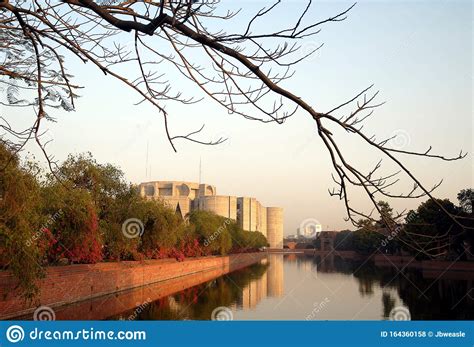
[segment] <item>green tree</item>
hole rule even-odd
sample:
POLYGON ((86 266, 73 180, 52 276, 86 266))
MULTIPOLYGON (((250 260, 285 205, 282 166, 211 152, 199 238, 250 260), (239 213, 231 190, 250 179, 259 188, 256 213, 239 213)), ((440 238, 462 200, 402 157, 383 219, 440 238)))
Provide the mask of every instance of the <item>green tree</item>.
POLYGON ((353 240, 353 234, 354 233, 349 230, 346 230, 338 232, 335 238, 334 245, 336 250, 352 250, 354 249, 353 240))
MULTIPOLYGON (((123 223, 130 218, 138 218, 139 212, 143 205, 142 199, 139 195, 138 190, 125 180, 123 172, 117 167, 110 164, 99 164, 93 157, 91 153, 83 153, 78 155, 69 155, 59 168, 60 175, 71 189, 81 189, 88 192, 98 215, 100 230, 104 247, 104 255, 108 258, 114 260, 137 260, 142 258, 138 251, 140 243, 140 238, 127 238, 122 231, 123 223)), ((55 177, 50 177, 53 182, 55 177)))
POLYGON ((181 217, 174 211, 170 208, 166 206, 160 201, 147 201, 143 200, 131 205, 130 215, 135 216, 143 222, 144 226, 144 230, 141 239, 141 251, 148 257, 156 258, 157 257, 162 258, 170 256, 172 251, 178 246, 178 242, 183 237, 184 225, 181 217))
POLYGON ((268 246, 268 242, 265 236, 261 232, 255 231, 250 232, 242 229, 236 222, 232 222, 230 229, 232 240, 232 250, 235 252, 242 252, 253 251, 260 248, 268 246))
POLYGON ((470 259, 474 257, 474 213, 473 208, 474 192, 472 188, 468 188, 460 191, 457 196, 460 206, 462 210, 461 216, 463 217, 464 223, 467 227, 465 230, 464 239, 466 246, 470 255, 470 259))
POLYGON ((380 219, 377 221, 376 226, 378 228, 385 228, 392 229, 395 225, 396 224, 393 217, 393 210, 389 203, 385 201, 380 201, 376 204, 380 210, 380 219))
POLYGON ((360 229, 353 232, 353 236, 352 241, 353 246, 356 251, 362 254, 371 254, 375 252, 382 247, 382 241, 384 240, 384 236, 378 232, 370 229, 360 229))
POLYGON ((105 216, 99 221, 101 230, 104 240, 104 254, 108 259, 115 260, 139 260, 144 257, 139 253, 139 248, 141 241, 141 237, 129 238, 123 233, 124 222, 131 218, 137 218, 138 212, 143 203, 143 199, 139 195, 135 187, 130 186, 128 190, 118 198, 114 199, 108 207, 105 216))
POLYGON ((209 254, 226 254, 232 249, 232 238, 229 229, 233 222, 229 219, 217 215, 211 212, 205 211, 192 211, 189 216, 189 221, 192 226, 192 229, 198 240, 204 247, 205 252, 209 254))
POLYGON ((40 234, 40 226, 43 220, 38 212, 38 206, 40 202, 40 188, 35 176, 38 171, 36 166, 31 163, 21 164, 17 154, 4 142, 0 141, 0 166, 2 170, 0 176, 0 266, 12 272, 18 281, 18 285, 23 297, 30 300, 39 292, 35 281, 45 274, 41 262, 43 255, 36 241, 40 234))
POLYGON ((473 215, 474 211, 473 213, 474 197, 474 192, 472 188, 467 188, 469 189, 464 189, 459 192, 457 196, 460 205, 465 213, 473 215))
MULTIPOLYGON (((410 211, 407 218, 407 222, 401 236, 407 242, 415 243, 423 252, 414 253, 423 258, 446 256, 451 253, 460 254, 462 245, 462 233, 463 229, 450 218, 441 208, 441 206, 452 215, 459 215, 462 211, 450 201, 447 199, 438 199, 434 201, 430 199, 420 204, 416 211, 410 211)), ((411 251, 407 247, 406 251, 411 251)))
POLYGON ((69 155, 67 159, 62 163, 59 169, 60 176, 64 178, 71 183, 73 187, 85 189, 89 192, 97 209, 99 218, 103 219, 107 217, 115 207, 114 204, 121 199, 130 197, 130 184, 126 182, 123 171, 111 164, 100 164, 95 160, 90 152, 77 155, 69 155))
POLYGON ((102 250, 103 242, 99 227, 99 222, 95 206, 90 194, 87 190, 80 188, 75 188, 58 183, 51 182, 42 189, 42 203, 41 214, 44 216, 52 216, 50 221, 42 227, 43 235, 42 241, 47 241, 47 255, 49 263, 55 263, 64 258, 73 263, 95 263, 101 261, 103 258, 102 250))

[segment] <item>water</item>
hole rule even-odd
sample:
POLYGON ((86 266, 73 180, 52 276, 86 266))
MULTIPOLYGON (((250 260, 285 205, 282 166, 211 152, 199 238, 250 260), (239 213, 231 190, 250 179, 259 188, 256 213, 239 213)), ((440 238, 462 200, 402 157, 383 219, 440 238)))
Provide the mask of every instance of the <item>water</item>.
POLYGON ((375 320, 390 319, 390 313, 400 312, 401 318, 406 318, 408 311, 412 320, 447 320, 474 319, 474 282, 472 274, 467 274, 469 279, 462 273, 451 275, 449 279, 425 278, 421 270, 406 269, 400 274, 395 268, 377 267, 369 262, 363 263, 334 256, 312 256, 300 254, 271 254, 259 263, 165 297, 153 302, 147 302, 133 309, 108 318, 113 319, 164 320, 209 320, 214 312, 220 319, 249 320, 375 320))

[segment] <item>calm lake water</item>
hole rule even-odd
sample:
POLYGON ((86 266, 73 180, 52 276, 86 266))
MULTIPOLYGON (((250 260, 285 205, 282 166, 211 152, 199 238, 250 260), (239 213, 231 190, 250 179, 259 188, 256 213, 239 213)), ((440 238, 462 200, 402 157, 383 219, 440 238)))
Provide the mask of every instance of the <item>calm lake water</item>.
POLYGON ((408 312, 412 320, 459 320, 474 319, 474 298, 473 279, 465 279, 463 273, 451 275, 449 279, 426 278, 420 270, 406 269, 400 274, 395 268, 377 267, 370 263, 364 263, 343 259, 334 255, 326 257, 298 254, 269 254, 268 258, 258 263, 155 301, 145 303, 137 308, 109 318, 114 319, 161 320, 210 320, 214 310, 222 320, 231 317, 235 320, 375 320, 390 319, 390 313, 402 312, 402 316, 408 312))

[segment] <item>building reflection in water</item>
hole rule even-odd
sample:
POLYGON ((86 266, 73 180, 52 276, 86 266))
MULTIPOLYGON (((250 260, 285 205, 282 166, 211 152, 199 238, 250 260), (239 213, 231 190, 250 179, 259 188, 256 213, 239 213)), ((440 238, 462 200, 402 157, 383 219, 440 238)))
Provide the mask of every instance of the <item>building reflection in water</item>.
POLYGON ((108 319, 126 319, 131 316, 139 320, 180 320, 184 319, 201 320, 210 320, 214 308, 224 306, 234 310, 239 309, 245 310, 255 309, 260 302, 268 297, 282 297, 284 293, 284 261, 281 255, 269 254, 269 256, 258 263, 207 282, 184 290, 152 302, 137 314, 132 309, 108 319))
POLYGON ((269 254, 269 261, 270 265, 267 272, 268 286, 267 295, 271 297, 282 297, 284 293, 284 267, 283 265, 284 261, 282 256, 277 254, 269 254))
POLYGON ((242 294, 238 307, 244 309, 252 309, 256 307, 258 303, 267 297, 282 297, 284 293, 284 276, 283 257, 280 255, 270 254, 268 259, 261 260, 263 264, 269 264, 266 273, 258 279, 251 280, 242 290, 242 294))
POLYGON ((264 298, 266 297, 268 288, 267 283, 268 283, 267 279, 267 275, 263 275, 260 279, 254 280, 252 281, 242 289, 242 296, 240 301, 239 306, 244 309, 251 309, 255 308, 258 303, 264 298))

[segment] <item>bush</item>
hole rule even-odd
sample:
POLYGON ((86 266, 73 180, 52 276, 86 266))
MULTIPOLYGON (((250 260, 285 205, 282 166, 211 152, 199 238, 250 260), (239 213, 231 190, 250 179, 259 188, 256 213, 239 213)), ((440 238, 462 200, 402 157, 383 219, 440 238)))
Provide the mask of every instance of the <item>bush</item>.
POLYGON ((135 216, 143 222, 144 230, 141 240, 141 251, 149 258, 164 258, 169 256, 183 258, 178 253, 176 248, 183 232, 184 226, 181 217, 172 210, 159 201, 148 201, 142 200, 134 205, 132 208, 131 216, 135 216))
POLYGON ((233 222, 230 229, 231 235, 233 242, 233 246, 232 248, 233 252, 246 252, 255 250, 259 248, 267 246, 268 244, 267 240, 263 234, 259 232, 251 232, 244 230, 235 222, 233 222))
POLYGON ((122 229, 123 222, 135 214, 131 209, 142 201, 137 190, 125 181, 124 174, 119 168, 109 164, 98 164, 90 153, 74 155, 69 156, 59 169, 61 176, 70 186, 88 192, 90 200, 98 214, 99 221, 98 225, 103 245, 103 254, 107 259, 116 260, 138 260, 143 258, 138 251, 140 238, 131 239, 124 236, 122 229))
POLYGON ((45 187, 42 192, 43 196, 43 215, 53 216, 54 221, 49 226, 41 228, 44 234, 43 241, 46 239, 48 242, 47 252, 46 256, 49 263, 57 263, 60 259, 64 258, 73 263, 95 263, 103 260, 102 249, 103 245, 98 223, 98 219, 93 201, 88 191, 80 188, 76 188, 66 187, 58 183, 45 187))

